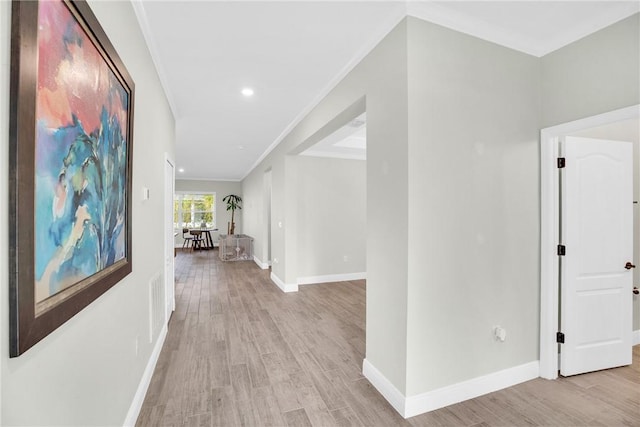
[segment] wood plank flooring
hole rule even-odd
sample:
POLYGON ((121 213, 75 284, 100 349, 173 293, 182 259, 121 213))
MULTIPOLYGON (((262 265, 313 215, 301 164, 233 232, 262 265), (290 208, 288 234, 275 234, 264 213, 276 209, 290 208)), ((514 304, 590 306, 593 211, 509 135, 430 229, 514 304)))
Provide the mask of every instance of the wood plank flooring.
POLYGON ((344 282, 301 287, 298 293, 284 294, 270 281, 268 271, 262 271, 252 262, 220 262, 216 251, 200 252, 178 252, 176 260, 176 309, 170 322, 168 334, 136 426, 511 426, 640 426, 640 346, 634 347, 634 362, 632 366, 551 381, 539 379, 405 420, 393 409, 361 374, 362 361, 365 355, 365 281, 344 282))

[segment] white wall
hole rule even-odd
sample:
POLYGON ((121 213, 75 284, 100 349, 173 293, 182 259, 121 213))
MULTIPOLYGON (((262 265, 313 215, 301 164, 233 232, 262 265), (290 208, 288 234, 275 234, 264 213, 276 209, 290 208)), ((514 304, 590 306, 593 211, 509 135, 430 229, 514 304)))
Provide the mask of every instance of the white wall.
MULTIPOLYGON (((175 188, 176 192, 216 192, 216 207, 215 212, 216 222, 216 226, 219 230, 219 232, 212 233, 212 237, 216 246, 220 234, 227 234, 228 224, 231 220, 231 211, 226 211, 226 203, 222 201, 224 197, 230 194, 234 194, 242 197, 242 183, 233 181, 215 181, 193 180, 184 180, 176 179, 175 188)), ((238 234, 244 233, 242 225, 243 221, 243 211, 245 208, 245 203, 243 199, 242 210, 236 210, 234 220, 236 224, 235 233, 238 234)), ((179 233, 175 240, 176 247, 181 247, 183 242, 181 230, 177 230, 179 233)))
POLYGON ((277 276, 284 278, 284 268, 285 263, 284 252, 284 230, 276 225, 280 222, 285 227, 283 202, 284 198, 284 155, 278 156, 271 154, 242 181, 242 190, 244 206, 242 213, 243 229, 244 233, 254 237, 254 256, 263 263, 270 261, 265 250, 266 246, 266 226, 271 228, 271 255, 272 269, 277 276), (264 181, 265 175, 270 170, 273 187, 271 205, 271 224, 266 224, 266 217, 265 202, 266 198, 264 181))
POLYGON ((366 161, 301 156, 297 156, 298 165, 297 226, 297 272, 298 278, 366 272, 366 161))
POLYGON ((542 58, 542 88, 543 102, 541 126, 544 128, 638 104, 640 96, 639 60, 640 44, 639 26, 640 14, 636 14, 617 23, 547 55, 542 58))
POLYGON ((270 261, 266 249, 267 236, 265 234, 265 205, 266 201, 264 191, 264 171, 259 174, 254 171, 249 177, 242 181, 242 187, 243 201, 245 206, 241 212, 244 233, 254 237, 254 245, 253 252, 255 257, 261 262, 266 263, 270 261), (251 182, 248 181, 251 177, 251 182))
POLYGON ((534 57, 423 21, 411 18, 409 22, 409 178, 408 309, 407 396, 411 396, 538 360, 539 248, 539 60, 534 57), (499 324, 507 330, 508 338, 505 342, 494 341, 492 328, 499 324))
MULTIPOLYGON (((173 158, 174 148, 174 121, 130 3, 90 1, 90 5, 129 71, 136 85, 133 159, 132 254, 133 272, 97 300, 21 356, 8 359, 8 326, 6 310, 8 306, 8 278, 6 274, 0 275, 0 342, 2 402, 2 425, 122 425, 155 343, 149 343, 149 308, 147 283, 155 274, 163 272, 163 192, 164 152, 173 158), (150 188, 151 199, 141 201, 142 186, 150 188), (139 351, 136 356, 135 346, 136 338, 139 342, 139 351)), ((9 75, 8 56, 10 3, 0 1, 0 171, 0 204, 6 206, 8 198, 8 89, 9 75)), ((7 272, 8 229, 4 225, 0 230, 0 271, 7 272)), ((7 225, 7 209, 1 209, 0 222, 7 225)))
POLYGON ((414 19, 409 19, 409 223, 407 396, 414 396, 505 369, 525 365, 538 359, 539 314, 539 131, 541 127, 637 104, 640 96, 638 18, 638 14, 540 59, 414 19), (499 324, 507 330, 507 339, 503 344, 492 338, 492 327, 499 324))

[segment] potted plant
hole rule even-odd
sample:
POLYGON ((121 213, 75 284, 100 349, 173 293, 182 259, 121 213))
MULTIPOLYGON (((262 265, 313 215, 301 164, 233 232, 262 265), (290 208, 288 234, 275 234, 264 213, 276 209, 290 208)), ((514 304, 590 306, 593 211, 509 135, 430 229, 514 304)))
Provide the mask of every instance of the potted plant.
POLYGON ((240 196, 235 195, 231 194, 224 197, 223 201, 227 203, 227 211, 231 210, 232 214, 231 221, 228 225, 228 235, 235 235, 235 228, 234 215, 236 209, 242 209, 241 205, 242 199, 240 196))

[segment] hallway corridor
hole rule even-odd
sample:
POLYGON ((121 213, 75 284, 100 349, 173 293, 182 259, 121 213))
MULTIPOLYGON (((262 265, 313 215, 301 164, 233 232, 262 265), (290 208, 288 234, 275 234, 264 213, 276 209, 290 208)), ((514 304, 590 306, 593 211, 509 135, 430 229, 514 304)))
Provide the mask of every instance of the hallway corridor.
MULTIPOLYGON (((252 262, 220 262, 215 251, 179 252, 176 259, 176 309, 171 320, 167 337, 137 423, 141 426, 422 426, 640 425, 640 346, 634 347, 634 366, 552 381, 538 379, 404 421, 360 373, 365 353, 365 282, 359 281, 303 286, 298 293, 284 294, 270 281, 267 270, 261 270, 252 262)), ((473 361, 473 354, 460 355, 461 364, 473 361)))

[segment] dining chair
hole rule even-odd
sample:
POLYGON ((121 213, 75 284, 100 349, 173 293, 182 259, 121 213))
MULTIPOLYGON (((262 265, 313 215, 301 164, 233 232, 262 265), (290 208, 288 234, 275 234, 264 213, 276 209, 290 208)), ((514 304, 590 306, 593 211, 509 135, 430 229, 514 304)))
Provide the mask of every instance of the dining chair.
POLYGON ((193 229, 188 232, 192 235, 192 247, 191 245, 192 250, 198 249, 202 249, 203 248, 202 244, 203 242, 202 235, 202 231, 200 230, 193 229))
POLYGON ((184 249, 185 247, 188 248, 192 245, 193 239, 193 237, 188 235, 189 233, 189 229, 187 228, 183 228, 182 230, 183 244, 182 248, 184 249))

